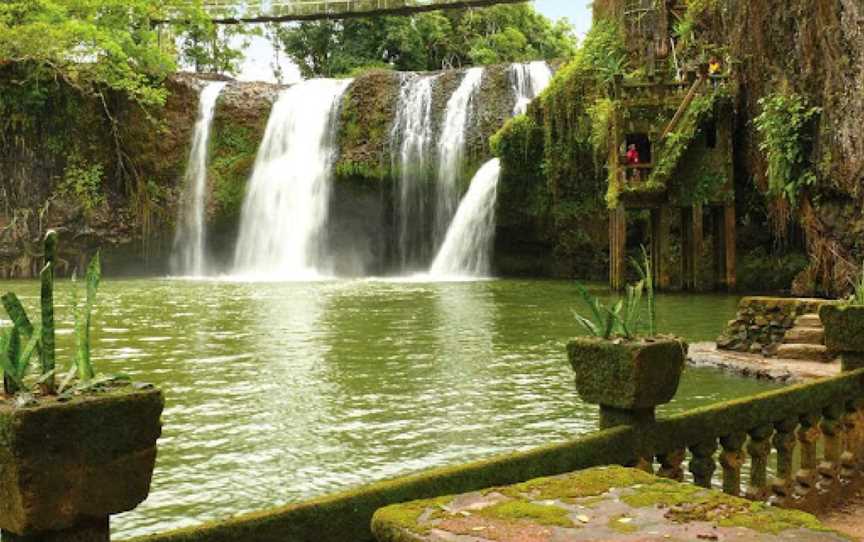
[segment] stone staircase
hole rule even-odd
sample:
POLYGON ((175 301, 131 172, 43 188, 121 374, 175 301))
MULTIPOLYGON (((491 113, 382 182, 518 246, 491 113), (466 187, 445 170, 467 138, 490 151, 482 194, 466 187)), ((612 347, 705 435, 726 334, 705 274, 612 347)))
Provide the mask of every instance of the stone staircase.
POLYGON ((786 359, 823 362, 830 362, 833 358, 828 351, 824 343, 824 328, 818 314, 803 314, 796 319, 792 328, 786 332, 783 342, 776 351, 776 357, 786 359))

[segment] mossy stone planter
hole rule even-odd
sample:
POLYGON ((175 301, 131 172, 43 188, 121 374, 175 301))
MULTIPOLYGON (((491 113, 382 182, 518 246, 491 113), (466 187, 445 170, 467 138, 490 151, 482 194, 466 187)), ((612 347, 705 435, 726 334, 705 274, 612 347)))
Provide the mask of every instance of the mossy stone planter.
MULTIPOLYGON (((621 411, 649 411, 653 418, 653 409, 672 400, 676 394, 685 363, 687 344, 679 339, 665 339, 634 341, 606 340, 591 338, 579 338, 568 344, 568 357, 576 376, 576 387, 581 398, 586 402, 621 411)), ((611 424, 601 422, 605 427, 611 424)))
POLYGON ((128 386, 111 391, 73 398, 66 402, 44 399, 34 406, 16 408, 10 401, 0 400, 0 524, 5 540, 9 534, 25 536, 76 529, 93 530, 93 525, 103 525, 107 537, 108 515, 132 510, 146 498, 149 492, 157 452, 156 443, 161 433, 160 418, 164 404, 163 394, 158 389, 138 390, 128 386))
POLYGON ((843 352, 864 353, 864 306, 857 305, 844 307, 836 304, 822 306, 819 315, 824 327, 825 335, 825 343, 828 349, 833 352, 843 352))

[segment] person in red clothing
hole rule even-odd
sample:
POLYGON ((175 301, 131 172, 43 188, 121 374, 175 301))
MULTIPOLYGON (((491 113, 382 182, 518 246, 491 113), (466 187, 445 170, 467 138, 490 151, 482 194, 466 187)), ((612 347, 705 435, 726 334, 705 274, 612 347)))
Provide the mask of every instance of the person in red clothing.
POLYGON ((639 153, 635 144, 631 144, 628 148, 626 155, 627 160, 627 164, 632 166, 640 164, 640 158, 639 153))
POLYGON ((630 144, 626 154, 626 159, 628 167, 628 178, 638 181, 640 178, 640 171, 632 166, 638 166, 640 163, 640 157, 639 152, 635 144, 630 144))

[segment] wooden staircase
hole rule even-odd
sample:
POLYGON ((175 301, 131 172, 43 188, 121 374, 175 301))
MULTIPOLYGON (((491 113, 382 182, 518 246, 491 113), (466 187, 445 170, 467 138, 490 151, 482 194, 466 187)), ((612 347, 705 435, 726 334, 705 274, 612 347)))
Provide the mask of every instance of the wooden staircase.
POLYGON ((804 314, 796 319, 793 327, 785 335, 783 344, 778 347, 776 354, 778 358, 820 362, 824 364, 833 360, 824 343, 824 328, 818 314, 804 314))

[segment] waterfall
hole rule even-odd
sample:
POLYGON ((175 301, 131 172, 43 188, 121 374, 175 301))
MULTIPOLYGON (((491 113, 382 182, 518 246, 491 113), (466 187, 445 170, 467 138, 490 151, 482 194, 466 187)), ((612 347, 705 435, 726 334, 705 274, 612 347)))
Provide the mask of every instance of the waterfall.
POLYGON ((413 74, 405 77, 402 82, 391 140, 399 151, 392 154, 393 170, 399 173, 399 181, 395 188, 395 213, 398 232, 398 254, 403 271, 414 265, 427 265, 431 250, 430 242, 426 234, 428 187, 433 134, 432 111, 433 84, 437 76, 422 76, 413 74))
POLYGON ((255 163, 242 210, 240 230, 235 256, 235 273, 279 280, 299 280, 315 278, 327 273, 328 257, 322 246, 322 231, 327 219, 331 186, 331 174, 336 152, 335 139, 340 101, 352 80, 321 80, 303 81, 282 92, 273 107, 255 163))
POLYGON ((534 62, 518 64, 513 64, 510 69, 510 75, 513 92, 516 98, 516 103, 512 114, 517 115, 525 113, 529 103, 541 93, 550 83, 552 76, 552 72, 546 61, 538 61, 534 62))
POLYGON ((486 163, 475 176, 466 195, 460 204, 441 249, 435 259, 430 270, 431 275, 438 278, 471 276, 476 277, 488 276, 490 272, 490 255, 495 232, 495 211, 498 183, 500 175, 500 161, 496 158, 486 163))
POLYGON ((194 127, 192 144, 184 177, 184 187, 178 211, 177 225, 170 268, 175 275, 202 276, 206 271, 204 250, 206 237, 205 213, 207 185, 208 148, 212 123, 218 98, 227 83, 221 82, 212 82, 205 85, 200 92, 198 116, 194 127))
POLYGON ((459 182, 462 176, 463 161, 468 130, 476 95, 482 82, 484 68, 472 68, 467 71, 460 85, 448 102, 438 144, 437 202, 434 227, 436 247, 440 247, 456 211, 460 199, 459 182))

